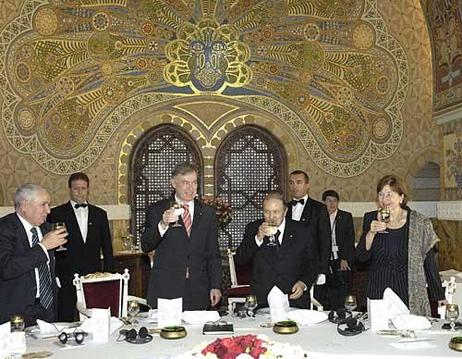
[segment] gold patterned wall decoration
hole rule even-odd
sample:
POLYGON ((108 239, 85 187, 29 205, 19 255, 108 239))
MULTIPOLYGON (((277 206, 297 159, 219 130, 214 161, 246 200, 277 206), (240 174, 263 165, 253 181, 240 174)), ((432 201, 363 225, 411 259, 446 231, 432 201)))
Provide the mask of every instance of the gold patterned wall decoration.
POLYGON ((434 81, 435 86, 434 95, 434 109, 437 111, 443 111, 451 107, 462 105, 462 4, 458 1, 446 1, 422 0, 423 9, 426 14, 430 32, 430 37, 432 41, 434 81))
POLYGON ((455 128, 455 132, 444 135, 443 143, 444 163, 444 184, 446 188, 453 188, 457 189, 457 195, 459 199, 462 198, 462 123, 459 123, 455 128))
POLYGON ((284 1, 210 0, 174 1, 160 0, 71 0, 65 1, 25 0, 18 15, 4 27, 0 35, 0 86, 3 99, 1 114, 2 127, 10 144, 19 152, 30 155, 46 170, 60 175, 87 168, 95 162, 125 119, 134 102, 145 101, 153 103, 166 102, 177 97, 201 95, 234 98, 266 111, 276 111, 315 163, 327 173, 339 177, 351 177, 361 174, 375 162, 393 155, 400 144, 403 134, 402 109, 408 86, 408 62, 400 43, 390 34, 378 9, 377 0, 350 0, 341 2, 326 0, 288 0, 284 1))

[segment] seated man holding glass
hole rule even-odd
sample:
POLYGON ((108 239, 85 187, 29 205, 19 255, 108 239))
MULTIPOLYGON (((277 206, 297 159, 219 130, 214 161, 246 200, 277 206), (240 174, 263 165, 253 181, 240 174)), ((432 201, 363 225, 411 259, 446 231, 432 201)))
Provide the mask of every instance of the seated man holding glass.
POLYGON ((249 223, 246 227, 243 240, 238 248, 235 259, 238 265, 252 263, 252 272, 251 287, 252 293, 256 295, 259 308, 268 306, 267 297, 273 286, 277 286, 281 291, 289 295, 289 303, 291 307, 309 308, 310 304, 309 289, 316 280, 319 269, 319 261, 315 243, 310 237, 307 241, 306 232, 302 225, 285 217, 287 210, 283 195, 279 192, 272 191, 265 198, 263 202, 263 219, 249 223))

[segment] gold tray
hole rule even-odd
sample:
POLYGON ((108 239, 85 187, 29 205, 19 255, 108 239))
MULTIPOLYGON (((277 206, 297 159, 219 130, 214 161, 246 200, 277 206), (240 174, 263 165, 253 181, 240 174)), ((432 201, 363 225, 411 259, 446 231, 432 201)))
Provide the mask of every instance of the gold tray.
POLYGON ((288 321, 284 321, 276 322, 273 327, 273 331, 278 334, 292 334, 297 333, 299 329, 295 321, 286 320, 288 321))
POLYGON ((458 336, 450 339, 449 344, 449 348, 450 348, 457 351, 462 351, 462 336, 458 336))
POLYGON ((187 333, 186 329, 182 326, 168 326, 170 327, 165 327, 161 329, 160 334, 161 337, 165 339, 180 339, 186 337, 187 333))

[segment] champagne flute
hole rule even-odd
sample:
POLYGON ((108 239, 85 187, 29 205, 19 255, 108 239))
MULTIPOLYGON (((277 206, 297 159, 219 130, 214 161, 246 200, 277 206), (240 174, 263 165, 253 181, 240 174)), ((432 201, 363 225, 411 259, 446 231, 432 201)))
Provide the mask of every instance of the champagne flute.
POLYGON ((254 295, 248 295, 247 294, 246 299, 244 306, 247 310, 247 315, 251 317, 255 317, 254 311, 258 305, 256 296, 254 295))
MULTIPOLYGON (((67 229, 65 223, 65 222, 57 222, 52 224, 52 230, 59 230, 64 229, 67 233, 67 229)), ((68 249, 62 245, 55 250, 56 251, 65 251, 68 249)))
MULTIPOLYGON (((389 223, 390 221, 390 209, 388 208, 379 208, 378 213, 378 217, 379 221, 386 223, 389 223)), ((385 230, 381 231, 378 233, 389 233, 385 230)))
POLYGON ((179 202, 176 201, 172 202, 171 207, 174 211, 175 215, 178 217, 176 221, 170 226, 172 227, 179 227, 183 226, 179 223, 179 217, 183 214, 184 210, 183 206, 182 206, 179 202))
POLYGON ((451 331, 455 331, 455 323, 459 316, 459 308, 457 304, 447 304, 446 307, 445 315, 445 319, 449 321, 450 323, 450 325, 451 331))
POLYGON ((139 303, 135 300, 129 300, 127 304, 127 313, 130 318, 130 322, 133 324, 137 323, 135 318, 138 314, 140 311, 139 303))
POLYGON ((269 241, 267 244, 267 246, 275 246, 277 245, 275 235, 277 232, 277 225, 273 222, 268 222, 267 225, 268 230, 269 234, 269 241))
POLYGON ((356 310, 357 304, 356 295, 347 295, 345 298, 344 304, 345 308, 348 312, 352 313, 355 308, 356 310))

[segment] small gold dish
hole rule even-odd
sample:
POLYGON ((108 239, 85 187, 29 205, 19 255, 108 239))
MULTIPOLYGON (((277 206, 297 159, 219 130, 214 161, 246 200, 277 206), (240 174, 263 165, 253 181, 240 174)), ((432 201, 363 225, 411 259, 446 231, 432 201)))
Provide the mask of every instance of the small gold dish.
POLYGON ((169 326, 161 329, 160 334, 161 337, 165 339, 180 339, 186 337, 187 333, 185 327, 181 326, 169 326))
POLYGON ((273 327, 273 331, 278 334, 292 334, 297 333, 299 329, 295 321, 287 320, 285 321, 280 321, 275 323, 273 327))
POLYGON ((449 344, 449 348, 450 348, 457 351, 462 351, 462 336, 458 336, 450 339, 449 344))

